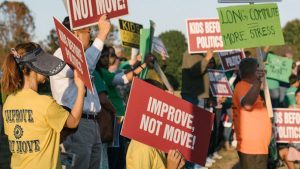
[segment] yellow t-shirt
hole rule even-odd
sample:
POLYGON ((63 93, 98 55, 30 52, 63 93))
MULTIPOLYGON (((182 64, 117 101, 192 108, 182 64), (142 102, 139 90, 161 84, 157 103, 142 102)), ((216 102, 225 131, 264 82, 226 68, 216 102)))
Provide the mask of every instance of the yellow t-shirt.
POLYGON ((126 168, 129 169, 166 169, 166 158, 164 152, 161 151, 149 146, 134 140, 131 140, 130 144, 129 145, 126 157, 126 168))
POLYGON ((59 156, 59 148, 60 132, 64 125, 69 113, 59 105, 50 97, 41 95, 30 89, 24 89, 14 94, 9 95, 3 107, 4 128, 7 135, 8 135, 10 151, 12 152, 11 165, 11 169, 52 169, 61 168, 60 161, 58 160, 59 156))

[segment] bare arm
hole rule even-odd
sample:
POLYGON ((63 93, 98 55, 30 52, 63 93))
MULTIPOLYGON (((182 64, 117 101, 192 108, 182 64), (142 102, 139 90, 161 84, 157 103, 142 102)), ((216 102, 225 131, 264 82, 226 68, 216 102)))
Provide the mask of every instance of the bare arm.
POLYGON ((201 74, 205 73, 205 72, 207 69, 208 64, 210 60, 213 56, 213 51, 212 50, 208 50, 206 55, 202 61, 201 60, 200 72, 201 74))
POLYGON ((132 81, 132 80, 134 76, 134 75, 138 75, 142 70, 146 68, 146 64, 144 63, 140 65, 140 66, 133 70, 125 74, 127 79, 129 80, 127 81, 132 81))
POLYGON ((74 81, 77 87, 77 97, 75 101, 74 105, 66 121, 65 126, 69 128, 76 128, 78 125, 80 121, 82 113, 84 101, 85 94, 86 90, 84 85, 79 76, 76 70, 74 72, 74 81))
POLYGON ((260 80, 256 80, 253 84, 252 86, 246 95, 242 98, 241 103, 242 107, 247 110, 249 111, 252 110, 254 104, 258 97, 260 92, 261 84, 262 82, 260 80))

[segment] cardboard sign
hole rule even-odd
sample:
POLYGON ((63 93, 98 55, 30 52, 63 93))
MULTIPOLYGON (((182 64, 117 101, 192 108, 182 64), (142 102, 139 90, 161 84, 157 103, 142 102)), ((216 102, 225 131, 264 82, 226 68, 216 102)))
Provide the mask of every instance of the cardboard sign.
POLYGON ((213 19, 188 19, 186 23, 187 25, 188 43, 188 47, 189 53, 206 53, 207 49, 212 49, 215 51, 221 51, 225 48, 223 48, 223 44, 220 26, 219 19, 215 18, 213 19))
POLYGON ((128 7, 127 0, 67 0, 68 4, 68 11, 70 19, 71 29, 74 30, 79 29, 97 24, 99 20, 101 15, 107 14, 108 18, 112 18, 128 14, 128 7))
MULTIPOLYGON (((142 56, 142 62, 144 62, 145 56, 149 53, 150 53, 152 49, 152 45, 153 37, 155 29, 155 24, 151 19, 150 22, 150 28, 148 29, 144 29, 144 28, 140 30, 140 53, 142 56)), ((145 79, 147 76, 149 70, 150 69, 146 68, 139 74, 139 76, 141 79, 145 79)))
POLYGON ((269 2, 280 2, 283 0, 218 0, 219 3, 254 3, 269 2))
POLYGON ((85 55, 82 44, 77 38, 54 17, 53 16, 56 29, 56 31, 59 42, 63 57, 64 60, 69 66, 78 70, 80 78, 88 89, 93 93, 93 87, 91 81, 89 72, 86 61, 85 55))
POLYGON ((214 97, 232 97, 232 93, 233 94, 228 81, 224 72, 220 70, 215 70, 209 69, 208 72, 209 77, 210 81, 210 88, 212 93, 214 97))
POLYGON ((218 54, 224 71, 228 71, 235 70, 239 64, 242 59, 245 58, 245 55, 243 50, 232 50, 234 51, 223 52, 219 52, 218 54))
POLYGON ((289 76, 290 76, 292 72, 292 68, 293 60, 283 57, 272 54, 268 54, 267 59, 266 69, 267 71, 267 77, 270 78, 278 80, 284 82, 289 83, 289 76))
POLYGON ((166 56, 168 59, 169 57, 168 52, 164 44, 159 37, 153 37, 152 48, 152 50, 158 53, 158 54, 166 56))
POLYGON ((128 21, 120 19, 119 20, 120 36, 122 41, 122 45, 125 46, 139 49, 140 39, 140 29, 144 28, 143 27, 143 25, 128 21))
POLYGON ((274 113, 275 121, 275 125, 277 129, 277 142, 288 143, 292 142, 295 143, 300 143, 300 109, 273 109, 274 113))
POLYGON ((277 4, 260 4, 258 5, 247 5, 226 7, 218 8, 218 12, 221 26, 221 31, 224 44, 224 49, 235 49, 244 48, 259 47, 269 45, 280 45, 284 44, 284 40, 279 17, 279 12, 277 4))
POLYGON ((161 150, 167 152, 171 149, 178 149, 187 160, 203 165, 205 164, 210 138, 214 115, 211 113, 162 90, 143 81, 137 78, 134 78, 129 99, 125 117, 121 134, 122 135, 161 150))

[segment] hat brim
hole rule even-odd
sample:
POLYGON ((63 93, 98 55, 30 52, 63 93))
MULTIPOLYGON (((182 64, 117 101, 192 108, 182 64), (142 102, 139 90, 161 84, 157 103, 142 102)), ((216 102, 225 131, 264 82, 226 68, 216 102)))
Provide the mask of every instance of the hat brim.
POLYGON ((36 60, 32 62, 27 62, 26 65, 31 69, 45 76, 52 76, 57 74, 58 73, 65 67, 66 63, 62 60, 52 55, 47 53, 42 50, 41 52, 36 55, 36 60))

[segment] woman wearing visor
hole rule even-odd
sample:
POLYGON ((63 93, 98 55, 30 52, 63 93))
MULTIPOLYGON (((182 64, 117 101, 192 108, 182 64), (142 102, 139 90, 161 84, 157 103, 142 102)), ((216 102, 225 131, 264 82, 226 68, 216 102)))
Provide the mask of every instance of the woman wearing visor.
POLYGON ((55 75, 63 69, 65 65, 63 61, 43 51, 38 44, 32 43, 25 43, 16 46, 6 58, 3 67, 2 85, 4 93, 8 95, 3 108, 4 127, 6 135, 8 135, 10 150, 12 154, 11 163, 11 169, 38 169, 45 168, 50 169, 61 168, 59 157, 59 149, 60 133, 63 127, 76 128, 80 120, 82 112, 85 89, 83 82, 78 77, 76 70, 74 79, 77 87, 77 99, 70 113, 56 103, 54 99, 48 96, 40 95, 37 93, 38 89, 38 84, 44 83, 47 76, 55 75))

